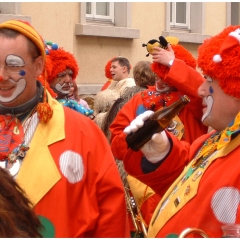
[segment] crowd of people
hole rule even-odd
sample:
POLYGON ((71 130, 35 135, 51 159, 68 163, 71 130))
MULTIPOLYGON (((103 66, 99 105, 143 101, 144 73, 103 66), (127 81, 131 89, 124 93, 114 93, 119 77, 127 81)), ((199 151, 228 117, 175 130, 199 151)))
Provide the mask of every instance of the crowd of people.
POLYGON ((76 79, 80 69, 74 54, 45 40, 30 23, 18 20, 10 20, 0 24, 0 177, 0 237, 89 237, 96 238, 163 237, 182 237, 188 235, 192 237, 223 237, 223 225, 232 225, 240 223, 239 202, 240 183, 238 154, 240 150, 240 71, 240 26, 229 26, 215 36, 208 39, 199 47, 197 59, 174 38, 162 39, 168 46, 153 46, 150 53, 152 61, 139 60, 133 67, 128 58, 121 56, 112 57, 104 67, 106 80, 100 92, 94 97, 94 109, 90 108, 87 102, 80 98, 76 79), (125 138, 142 128, 155 112, 169 107, 185 95, 191 100, 171 121, 167 128, 152 135, 150 140, 138 150, 130 148, 125 138))

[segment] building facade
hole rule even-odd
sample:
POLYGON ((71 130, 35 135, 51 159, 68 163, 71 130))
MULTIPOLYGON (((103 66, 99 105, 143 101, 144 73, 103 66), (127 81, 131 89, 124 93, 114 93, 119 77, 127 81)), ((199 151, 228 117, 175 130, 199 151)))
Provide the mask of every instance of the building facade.
POLYGON ((80 72, 77 80, 80 95, 97 93, 106 80, 104 68, 109 59, 115 56, 123 56, 129 59, 132 66, 141 60, 147 60, 151 61, 151 56, 146 57, 147 52, 146 47, 142 47, 142 43, 146 43, 151 39, 158 39, 159 36, 174 36, 179 38, 181 44, 185 46, 196 58, 198 46, 207 38, 218 33, 224 28, 229 25, 239 24, 239 3, 235 2, 160 2, 108 2, 106 3, 98 2, 0 2, 0 22, 11 19, 19 19, 29 21, 42 35, 45 40, 54 42, 63 47, 74 54, 79 64, 80 72))

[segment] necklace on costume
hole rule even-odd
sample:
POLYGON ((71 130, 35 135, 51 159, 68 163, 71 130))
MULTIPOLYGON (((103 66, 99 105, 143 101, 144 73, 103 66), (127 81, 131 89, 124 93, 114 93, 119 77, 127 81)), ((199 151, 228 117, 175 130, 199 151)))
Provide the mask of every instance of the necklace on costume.
POLYGON ((22 125, 20 121, 16 116, 10 115, 0 115, 0 167, 4 168, 8 170, 12 176, 15 176, 18 172, 20 168, 20 161, 25 157, 26 153, 29 149, 25 142, 25 134, 27 131, 34 114, 36 113, 36 106, 28 115, 23 122, 22 125))
MULTIPOLYGON (((206 140, 197 154, 192 163, 186 174, 181 181, 181 185, 182 184, 198 169, 201 168, 205 168, 206 164, 207 165, 209 157, 213 155, 212 154, 216 153, 219 140, 220 140, 221 134, 223 132, 215 132, 210 138, 206 140)), ((199 171, 196 175, 197 178, 197 175, 201 173, 199 171)))
MULTIPOLYGON (((207 163, 209 157, 229 143, 234 135, 239 134, 240 130, 240 113, 238 113, 238 114, 228 127, 221 132, 215 132, 210 138, 205 141, 202 147, 193 161, 185 176, 185 177, 182 181, 184 182, 190 176, 199 168, 204 168, 207 163)), ((196 177, 198 177, 200 173, 200 171, 196 172, 196 177)))
POLYGON ((189 166, 186 173, 183 176, 176 184, 171 191, 164 199, 161 204, 156 214, 152 223, 152 225, 153 225, 160 214, 166 207, 169 203, 172 198, 175 200, 173 202, 176 209, 178 206, 183 200, 178 193, 183 186, 185 188, 184 192, 184 196, 188 195, 191 189, 189 184, 187 184, 186 189, 183 184, 189 179, 191 175, 195 174, 192 180, 195 181, 198 177, 202 175, 202 170, 200 170, 200 168, 204 169, 208 164, 208 161, 209 157, 213 156, 213 154, 217 153, 217 145, 221 135, 221 132, 215 132, 211 137, 206 140, 202 146, 189 166))

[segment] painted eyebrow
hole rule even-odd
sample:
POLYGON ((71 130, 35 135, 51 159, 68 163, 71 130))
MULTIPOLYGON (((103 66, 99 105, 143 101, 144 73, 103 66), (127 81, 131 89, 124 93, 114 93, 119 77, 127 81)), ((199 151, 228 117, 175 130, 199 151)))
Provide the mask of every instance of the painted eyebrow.
POLYGON ((5 61, 6 65, 23 65, 25 63, 23 59, 21 57, 14 55, 11 54, 7 56, 5 61))
POLYGON ((208 82, 212 82, 213 81, 211 77, 206 75, 204 75, 204 77, 208 82))

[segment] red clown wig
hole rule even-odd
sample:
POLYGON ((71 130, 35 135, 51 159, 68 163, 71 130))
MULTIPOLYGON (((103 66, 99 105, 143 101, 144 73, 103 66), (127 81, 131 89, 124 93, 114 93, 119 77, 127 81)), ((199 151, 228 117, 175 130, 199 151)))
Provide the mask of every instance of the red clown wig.
POLYGON ((50 82, 55 78, 59 75, 58 74, 66 70, 66 68, 70 68, 73 72, 73 79, 74 81, 77 76, 79 71, 79 68, 76 60, 73 54, 64 50, 62 49, 64 48, 59 48, 56 50, 50 49, 49 52, 46 57, 47 75, 47 81, 50 82))
POLYGON ((203 44, 199 47, 198 52, 198 65, 203 72, 203 74, 208 76, 215 80, 218 80, 220 86, 225 93, 236 98, 240 98, 240 42, 240 26, 229 26, 220 33, 210 38, 205 40, 203 44))
MULTIPOLYGON (((57 95, 50 86, 49 84, 52 80, 58 76, 58 74, 64 71, 65 71, 67 67, 73 71, 73 80, 75 80, 78 74, 79 70, 78 64, 73 54, 64 50, 63 48, 58 48, 58 44, 52 44, 51 42, 45 42, 46 56, 45 70, 46 74, 46 78, 47 82, 45 84, 47 89, 51 95, 54 99, 57 95), (51 43, 51 45, 47 44, 51 43)), ((39 81, 43 83, 43 74, 39 77, 39 81)))

